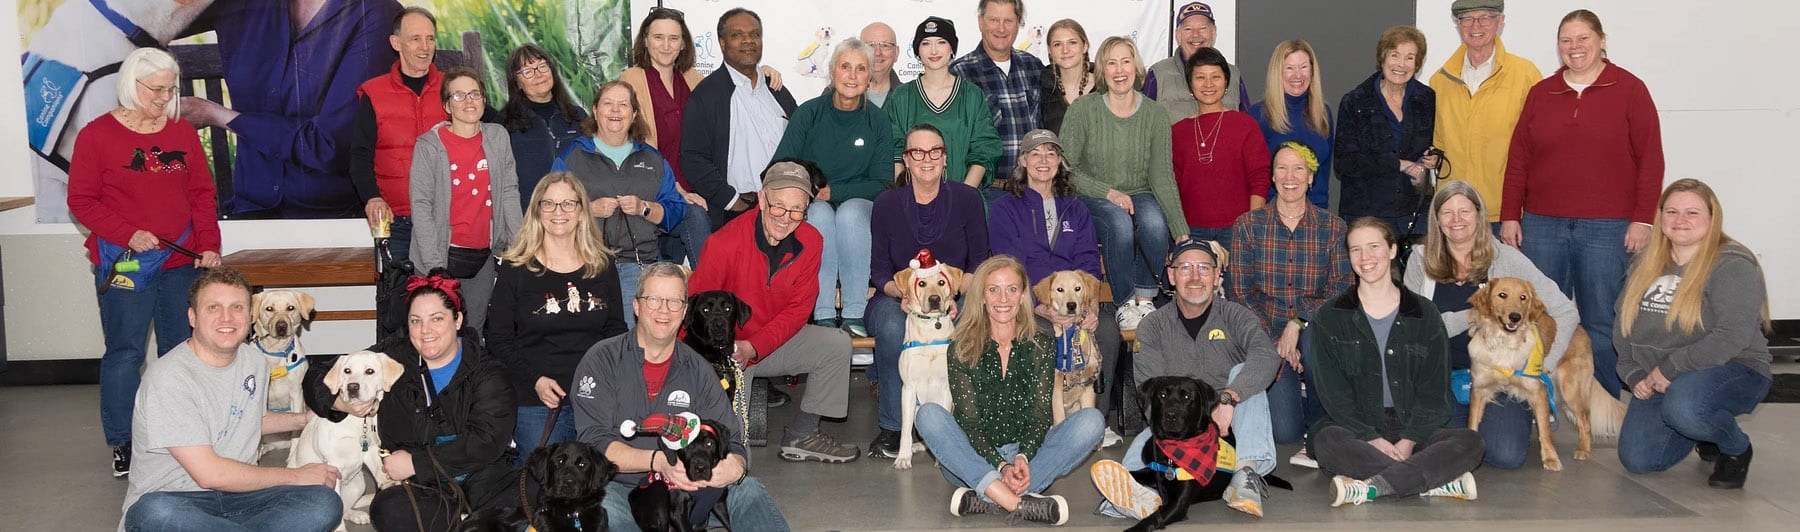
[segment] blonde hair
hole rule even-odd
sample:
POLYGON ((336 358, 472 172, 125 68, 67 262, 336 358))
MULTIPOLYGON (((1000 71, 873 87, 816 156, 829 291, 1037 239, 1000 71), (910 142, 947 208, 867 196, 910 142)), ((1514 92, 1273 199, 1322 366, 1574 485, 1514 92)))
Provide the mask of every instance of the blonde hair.
POLYGON ((1495 255, 1492 232, 1486 227, 1488 212, 1484 201, 1475 187, 1464 180, 1452 180, 1440 185, 1431 202, 1427 220, 1427 235, 1424 243, 1423 268, 1427 278, 1434 281, 1484 282, 1495 255), (1464 278, 1458 274, 1457 262, 1439 225, 1439 212, 1445 203, 1457 196, 1462 196, 1473 204, 1475 211, 1474 223, 1478 225, 1475 229, 1473 248, 1470 254, 1468 278, 1464 278))
POLYGON ((162 71, 169 71, 175 77, 175 84, 171 88, 176 91, 168 104, 164 107, 162 115, 166 118, 173 119, 180 116, 180 104, 182 97, 180 90, 181 76, 180 66, 172 55, 161 49, 145 47, 130 52, 121 63, 118 73, 120 77, 116 87, 116 95, 120 106, 134 111, 144 106, 144 102, 138 97, 138 89, 142 79, 162 71))
POLYGON ((576 249, 584 264, 582 276, 590 279, 607 268, 617 251, 607 246, 592 217, 588 213, 589 196, 581 182, 574 174, 565 171, 551 173, 544 176, 534 189, 525 210, 518 237, 513 245, 498 257, 503 261, 514 266, 522 266, 532 273, 540 273, 545 269, 538 255, 542 250, 545 238, 545 231, 542 219, 543 213, 538 204, 544 199, 549 187, 556 184, 565 184, 571 187, 580 205, 577 212, 574 234, 576 249))
POLYGON ((1147 70, 1134 43, 1130 38, 1121 36, 1111 36, 1102 41, 1098 49, 1098 64, 1103 67, 1107 56, 1115 46, 1127 46, 1135 71, 1133 85, 1133 90, 1141 90, 1145 81, 1147 70))
POLYGON ((1307 127, 1317 134, 1329 137, 1331 127, 1324 101, 1320 69, 1316 53, 1306 40, 1294 39, 1277 43, 1268 65, 1264 101, 1264 111, 1270 128, 1282 134, 1293 133, 1287 111, 1282 71, 1286 57, 1294 53, 1305 53, 1313 73, 1308 89, 1308 103, 1305 110, 1307 127))
POLYGON ((972 288, 965 295, 961 315, 952 336, 953 355, 957 361, 966 367, 975 367, 987 343, 992 339, 986 304, 985 283, 993 273, 1002 269, 1010 270, 1019 278, 1022 290, 1014 339, 1032 340, 1037 334, 1037 326, 1031 310, 1034 306, 1028 276, 1022 264, 1010 255, 1000 254, 991 257, 979 265, 973 275, 972 288))
MULTIPOLYGON (((1708 232, 1699 245, 1699 249, 1690 260, 1680 284, 1676 289, 1664 322, 1665 327, 1690 335, 1697 326, 1703 325, 1703 306, 1705 289, 1723 247, 1737 242, 1723 232, 1723 214, 1720 201, 1711 187, 1697 179, 1685 178, 1673 182, 1662 192, 1649 242, 1638 254, 1640 258, 1629 271, 1618 306, 1617 325, 1622 335, 1629 335, 1637 317, 1641 298, 1659 278, 1674 271, 1673 245, 1664 232, 1665 221, 1662 211, 1673 193, 1686 192, 1696 194, 1706 202, 1711 216, 1708 232)), ((1765 291, 1761 307, 1762 322, 1765 330, 1771 329, 1768 295, 1765 291)), ((1760 265, 1752 255, 1750 259, 1760 272, 1760 265)))

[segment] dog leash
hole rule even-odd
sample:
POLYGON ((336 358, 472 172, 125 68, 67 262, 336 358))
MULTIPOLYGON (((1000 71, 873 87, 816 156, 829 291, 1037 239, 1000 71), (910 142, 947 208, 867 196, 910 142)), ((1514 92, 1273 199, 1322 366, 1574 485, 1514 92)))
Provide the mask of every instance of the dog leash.
MULTIPOLYGON (((535 515, 528 500, 527 489, 527 479, 529 475, 530 467, 521 470, 519 476, 518 489, 521 505, 527 520, 535 520, 535 515)), ((558 416, 561 408, 550 408, 546 421, 536 448, 543 448, 546 444, 553 431, 558 416)))

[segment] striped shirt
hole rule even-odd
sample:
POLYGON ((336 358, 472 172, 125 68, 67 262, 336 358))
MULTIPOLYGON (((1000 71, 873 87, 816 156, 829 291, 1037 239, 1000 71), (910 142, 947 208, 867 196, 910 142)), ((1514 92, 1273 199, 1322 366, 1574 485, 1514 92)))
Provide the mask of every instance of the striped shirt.
POLYGON ((1311 317, 1325 301, 1347 290, 1354 281, 1345 244, 1346 224, 1330 213, 1308 203, 1306 212, 1292 231, 1281 223, 1274 200, 1263 207, 1240 215, 1234 223, 1230 262, 1227 271, 1228 297, 1248 307, 1259 319, 1272 338, 1279 337, 1290 317, 1311 317))
POLYGON ((1014 50, 1010 62, 1010 68, 1003 72, 979 45, 975 50, 953 61, 949 67, 951 73, 980 87, 993 114, 993 122, 1003 145, 995 175, 997 181, 1003 176, 1010 177, 1017 159, 1019 143, 1027 132, 1040 127, 1042 91, 1040 78, 1045 66, 1036 56, 1014 50))

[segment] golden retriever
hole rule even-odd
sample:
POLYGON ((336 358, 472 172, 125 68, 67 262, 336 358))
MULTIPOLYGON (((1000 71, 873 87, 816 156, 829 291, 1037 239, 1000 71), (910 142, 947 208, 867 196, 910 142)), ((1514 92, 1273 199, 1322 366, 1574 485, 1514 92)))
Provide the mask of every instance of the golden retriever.
POLYGON ((910 469, 911 455, 916 451, 913 440, 913 429, 919 404, 935 403, 954 413, 948 378, 948 344, 954 328, 949 312, 963 284, 964 271, 940 262, 925 273, 913 268, 901 270, 894 275, 894 282, 907 296, 902 303, 907 315, 905 322, 905 338, 898 362, 898 371, 901 377, 901 393, 902 423, 895 469, 910 469))
MULTIPOLYGON (((1478 430, 1487 404, 1495 395, 1503 393, 1528 402, 1537 422, 1541 457, 1545 470, 1561 471, 1562 463, 1552 441, 1549 418, 1551 405, 1543 381, 1537 377, 1516 375, 1529 364, 1535 344, 1543 341, 1546 352, 1556 335, 1556 325, 1530 283, 1519 278, 1497 278, 1490 281, 1471 297, 1470 342, 1472 386, 1468 427, 1478 430)), ((1594 376, 1591 340, 1585 330, 1578 327, 1564 356, 1554 368, 1545 368, 1554 384, 1556 399, 1577 428, 1579 443, 1573 455, 1576 460, 1590 460, 1592 436, 1617 437, 1625 406, 1605 391, 1594 376)))
MULTIPOLYGON (((307 293, 287 290, 270 290, 252 295, 252 343, 263 353, 270 374, 266 410, 278 412, 299 412, 306 408, 303 401, 301 382, 308 370, 307 354, 300 341, 301 332, 309 327, 315 315, 315 299, 307 293)), ((259 447, 259 457, 276 449, 291 448, 299 433, 265 434, 259 447)))
MULTIPOLYGON (((1070 327, 1055 326, 1051 336, 1058 338, 1056 358, 1059 363, 1053 390, 1053 417, 1055 423, 1061 423, 1066 417, 1083 408, 1093 408, 1096 404, 1096 393, 1093 385, 1101 372, 1101 354, 1095 341, 1095 331, 1086 329, 1077 331, 1068 343, 1060 340, 1070 327), (1083 358, 1081 368, 1065 371, 1061 363, 1070 351, 1083 358)), ((1080 321, 1087 313, 1099 313, 1101 282, 1086 271, 1068 270, 1055 272, 1039 281, 1033 288, 1033 294, 1037 301, 1048 306, 1052 313, 1060 317, 1077 319, 1074 328, 1079 328, 1080 321)))

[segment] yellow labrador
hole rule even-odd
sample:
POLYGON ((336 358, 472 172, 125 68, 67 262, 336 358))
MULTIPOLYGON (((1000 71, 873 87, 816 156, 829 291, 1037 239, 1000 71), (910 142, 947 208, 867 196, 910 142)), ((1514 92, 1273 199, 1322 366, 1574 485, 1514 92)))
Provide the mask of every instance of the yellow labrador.
MULTIPOLYGON (((368 513, 354 508, 366 507, 363 471, 366 467, 379 489, 396 483, 383 473, 379 434, 374 413, 368 417, 347 416, 336 423, 322 417, 313 417, 302 432, 289 456, 288 467, 297 467, 314 463, 326 463, 339 468, 341 479, 336 489, 342 499, 345 521, 366 525, 369 521, 368 513)), ((384 354, 368 351, 360 351, 339 357, 324 380, 326 387, 338 398, 347 403, 379 402, 382 397, 404 373, 404 367, 384 354)), ((345 530, 341 522, 338 530, 345 530)))
MULTIPOLYGON (((306 354, 300 340, 301 332, 308 328, 315 314, 314 298, 307 293, 287 290, 271 290, 252 295, 253 328, 251 341, 263 354, 270 373, 267 401, 267 410, 277 412, 299 412, 305 408, 301 383, 308 369, 306 354)), ((265 435, 259 448, 258 458, 276 449, 290 448, 299 433, 278 433, 265 435)))
POLYGON ((1070 336, 1071 341, 1065 342, 1061 340, 1069 328, 1079 328, 1081 319, 1089 313, 1098 313, 1101 282, 1086 271, 1069 270, 1056 272, 1040 280, 1033 288, 1033 294, 1037 301, 1047 305, 1057 316, 1076 319, 1076 324, 1068 327, 1055 326, 1052 337, 1058 338, 1056 355, 1058 364, 1053 391, 1053 418, 1055 423, 1060 423, 1069 415, 1083 408, 1093 408, 1096 404, 1095 381, 1100 377, 1101 357, 1093 330, 1079 330, 1070 336), (1080 367, 1065 371, 1063 361, 1067 359, 1080 359, 1080 367))
POLYGON ((893 280, 907 296, 903 302, 903 309, 907 314, 905 322, 906 335, 898 362, 898 371, 901 377, 901 395, 902 421, 899 450, 894 467, 898 469, 910 469, 912 453, 923 449, 914 447, 913 430, 919 404, 935 403, 952 412, 952 397, 949 389, 947 360, 949 340, 954 329, 950 311, 962 286, 964 274, 962 270, 939 262, 921 270, 914 260, 914 267, 897 272, 893 280))

